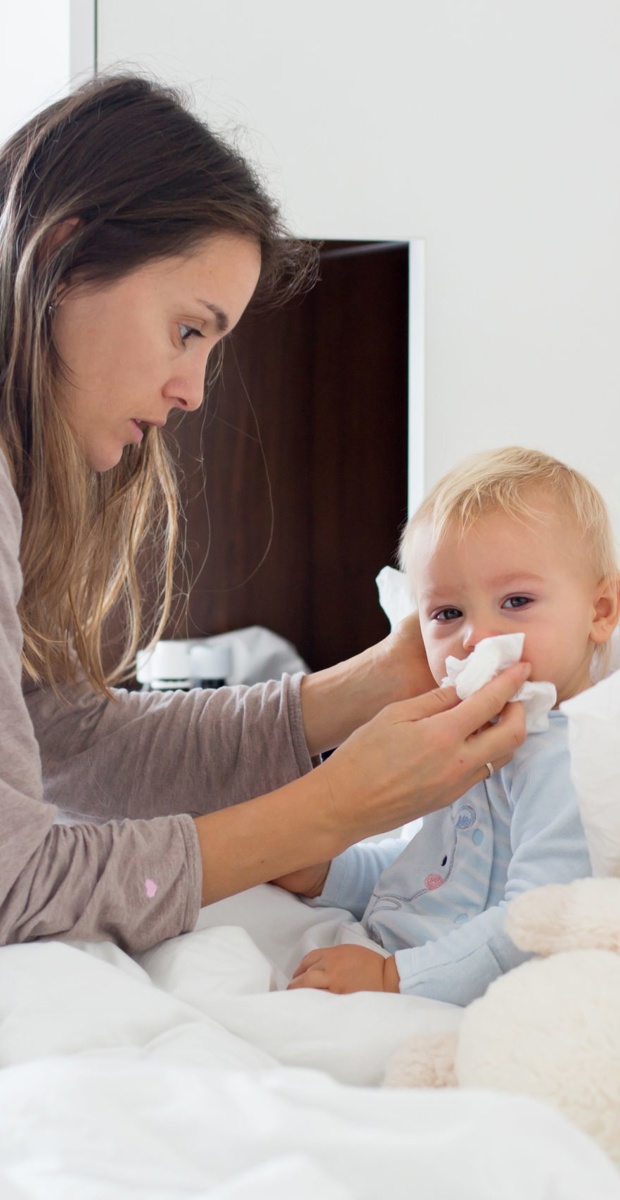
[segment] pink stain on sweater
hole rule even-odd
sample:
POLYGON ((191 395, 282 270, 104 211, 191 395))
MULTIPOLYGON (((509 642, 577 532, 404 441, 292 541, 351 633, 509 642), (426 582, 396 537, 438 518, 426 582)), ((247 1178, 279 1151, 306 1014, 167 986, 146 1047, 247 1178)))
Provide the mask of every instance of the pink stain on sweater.
POLYGON ((154 897, 158 890, 158 884, 151 879, 145 879, 145 890, 146 894, 149 899, 154 897))

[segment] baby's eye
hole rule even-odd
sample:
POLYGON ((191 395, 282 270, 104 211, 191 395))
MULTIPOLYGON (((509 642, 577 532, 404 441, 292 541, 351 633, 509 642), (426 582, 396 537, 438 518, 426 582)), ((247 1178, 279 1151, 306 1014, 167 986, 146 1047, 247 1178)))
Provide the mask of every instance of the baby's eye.
POLYGON ((179 329, 180 337, 182 342, 185 343, 192 337, 203 337, 201 331, 186 324, 180 324, 179 329))
POLYGON ((433 615, 433 620, 444 622, 459 619, 462 615, 461 609, 453 608, 446 608, 437 611, 433 615))
POLYGON ((518 595, 509 597, 502 603, 502 608, 513 609, 519 609, 532 603, 531 598, 518 595))

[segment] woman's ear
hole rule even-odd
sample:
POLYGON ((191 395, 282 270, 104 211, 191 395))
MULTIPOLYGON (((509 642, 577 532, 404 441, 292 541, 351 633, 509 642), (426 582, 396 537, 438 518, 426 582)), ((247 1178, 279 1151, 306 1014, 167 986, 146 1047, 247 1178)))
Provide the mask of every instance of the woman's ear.
POLYGON ((55 224, 45 233, 37 250, 37 260, 39 264, 46 264, 53 253, 67 241, 82 222, 78 217, 66 219, 55 224))
POLYGON ((600 582, 596 590, 593 605, 593 616, 589 639, 599 646, 607 641, 617 624, 620 617, 620 576, 613 576, 600 582))
MULTIPOLYGON (((52 254, 69 239, 75 230, 81 223, 80 218, 68 218, 54 225, 46 234, 39 249, 39 262, 47 262, 52 254)), ((50 309, 52 312, 58 307, 67 288, 66 282, 57 286, 50 309)))
POLYGON ((69 239, 75 230, 81 223, 80 218, 74 217, 59 222, 50 229, 43 239, 43 254, 48 256, 60 246, 69 239))

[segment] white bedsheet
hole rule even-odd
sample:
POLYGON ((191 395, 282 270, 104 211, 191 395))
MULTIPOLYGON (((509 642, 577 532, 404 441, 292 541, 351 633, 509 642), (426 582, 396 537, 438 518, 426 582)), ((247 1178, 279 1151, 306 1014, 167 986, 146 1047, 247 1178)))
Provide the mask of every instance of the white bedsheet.
POLYGON ((593 1143, 551 1110, 529 1100, 481 1092, 422 1092, 376 1088, 388 1056, 414 1029, 455 1028, 459 1010, 410 997, 364 994, 339 998, 310 991, 273 991, 311 939, 318 919, 325 921, 321 940, 329 940, 340 914, 313 911, 275 889, 261 888, 202 912, 200 929, 151 951, 136 963, 113 946, 54 942, 0 949, 0 1156, 0 1200, 119 1200, 138 1196, 150 1200, 240 1200, 373 1199, 542 1200, 620 1200, 620 1175, 593 1143))

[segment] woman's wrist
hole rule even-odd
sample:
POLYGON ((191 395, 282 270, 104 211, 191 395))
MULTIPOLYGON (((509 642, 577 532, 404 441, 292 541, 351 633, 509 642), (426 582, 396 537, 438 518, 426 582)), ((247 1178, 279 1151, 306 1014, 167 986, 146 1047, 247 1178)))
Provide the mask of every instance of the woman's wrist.
POLYGON ((326 877, 330 860, 342 852, 357 836, 357 830, 343 827, 342 814, 334 803, 323 768, 319 768, 271 793, 219 811, 194 818, 202 866, 202 906, 257 885, 320 863, 324 864, 326 877))
POLYGON ((382 681, 374 678, 374 659, 370 650, 356 657, 319 672, 304 677, 301 687, 301 707, 305 734, 309 752, 313 755, 332 749, 343 741, 357 728, 368 720, 390 700, 380 696, 382 681))
POLYGON ((414 613, 381 642, 352 658, 329 668, 304 677, 301 687, 301 704, 304 729, 309 752, 315 755, 341 744, 355 729, 364 724, 390 703, 421 694, 435 686, 427 663, 417 617, 414 613))

